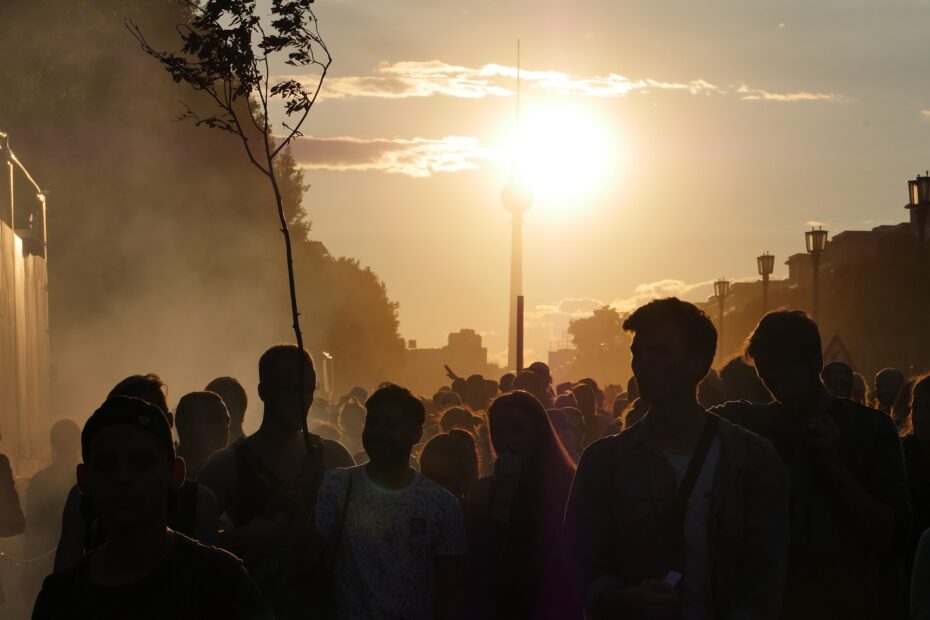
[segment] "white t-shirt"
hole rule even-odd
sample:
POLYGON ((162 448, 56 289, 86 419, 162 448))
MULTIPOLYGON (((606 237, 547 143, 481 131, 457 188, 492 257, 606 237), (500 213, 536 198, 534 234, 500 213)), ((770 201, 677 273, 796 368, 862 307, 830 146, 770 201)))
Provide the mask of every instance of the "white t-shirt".
POLYGON ((428 620, 434 616, 434 597, 433 576, 435 556, 462 556, 466 550, 462 510, 459 501, 449 492, 417 472, 409 485, 399 491, 379 488, 368 477, 366 465, 351 468, 329 470, 323 479, 316 504, 316 532, 328 540, 336 533, 338 520, 345 500, 348 481, 352 477, 351 495, 333 569, 339 619, 428 620))
MULTIPOLYGON (((708 527, 713 484, 720 453, 720 438, 717 434, 710 446, 701 470, 695 482, 687 507, 684 526, 684 572, 680 589, 682 609, 682 620, 703 620, 706 616, 706 597, 709 586, 709 574, 708 527)), ((675 471, 678 484, 682 481, 691 459, 691 454, 678 455, 666 452, 665 456, 671 466, 675 471)))

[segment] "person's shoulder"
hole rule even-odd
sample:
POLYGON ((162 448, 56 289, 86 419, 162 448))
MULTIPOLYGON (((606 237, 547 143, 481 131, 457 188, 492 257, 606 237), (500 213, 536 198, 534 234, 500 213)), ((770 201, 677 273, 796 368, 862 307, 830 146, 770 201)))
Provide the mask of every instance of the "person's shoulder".
POLYGON ((212 473, 219 471, 227 471, 236 469, 240 451, 246 445, 243 439, 236 442, 212 454, 203 467, 202 471, 208 471, 212 473))
POLYGON ((834 411, 843 418, 854 423, 859 426, 872 429, 879 429, 883 427, 896 429, 897 428, 890 416, 878 410, 859 403, 850 399, 838 397, 834 397, 833 400, 834 411))
POLYGON ((721 417, 718 421, 718 432, 724 443, 730 445, 732 450, 738 445, 738 451, 748 462, 757 464, 772 463, 781 464, 780 458, 769 440, 753 431, 730 421, 725 418, 721 417))
POLYGON ((10 459, 4 454, 0 452, 0 469, 11 470, 10 459))
POLYGON ((336 440, 321 438, 321 443, 323 447, 323 452, 326 469, 338 467, 350 467, 355 465, 355 461, 344 445, 336 440))
POLYGON ((448 490, 421 473, 416 473, 417 483, 417 491, 431 501, 441 505, 445 508, 453 506, 460 506, 458 499, 448 490))

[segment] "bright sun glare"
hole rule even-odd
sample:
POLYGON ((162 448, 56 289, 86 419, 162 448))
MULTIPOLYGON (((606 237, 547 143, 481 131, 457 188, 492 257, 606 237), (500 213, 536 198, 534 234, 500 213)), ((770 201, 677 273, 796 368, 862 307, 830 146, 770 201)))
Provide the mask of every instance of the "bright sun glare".
POLYGON ((535 203, 550 203, 556 206, 572 203, 589 196, 603 185, 610 171, 617 166, 615 150, 608 127, 593 111, 570 105, 547 105, 536 107, 527 107, 521 116, 520 141, 511 138, 510 160, 516 164, 525 181, 533 192, 535 203))

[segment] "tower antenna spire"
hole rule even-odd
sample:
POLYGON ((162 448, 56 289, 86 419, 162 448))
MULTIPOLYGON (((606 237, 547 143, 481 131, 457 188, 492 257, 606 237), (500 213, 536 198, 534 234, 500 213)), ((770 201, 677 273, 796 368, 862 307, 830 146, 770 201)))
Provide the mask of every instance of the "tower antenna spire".
POLYGON ((520 40, 518 37, 517 44, 517 79, 516 102, 516 119, 517 139, 520 140, 520 106, 521 84, 521 69, 520 40))

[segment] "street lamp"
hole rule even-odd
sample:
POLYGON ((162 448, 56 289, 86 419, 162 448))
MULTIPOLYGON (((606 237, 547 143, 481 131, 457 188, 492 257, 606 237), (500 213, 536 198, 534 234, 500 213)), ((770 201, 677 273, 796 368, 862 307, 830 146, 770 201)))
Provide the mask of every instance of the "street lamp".
POLYGON ((827 241, 828 231, 822 230, 821 227, 813 228, 809 231, 805 231, 805 237, 807 250, 812 259, 812 310, 813 318, 815 322, 819 320, 819 272, 821 255, 825 248, 827 241))
POLYGON ((769 279, 774 270, 774 263, 775 257, 766 252, 764 254, 757 257, 758 272, 762 277, 762 291, 763 295, 762 310, 763 315, 768 312, 769 304, 768 300, 769 286, 769 279))
POLYGON ((927 289, 927 280, 924 238, 928 211, 930 211, 930 171, 923 176, 919 175, 913 180, 908 180, 910 203, 905 207, 912 212, 912 221, 916 220, 917 231, 918 289, 919 318, 918 323, 918 333, 925 334, 923 322, 930 313, 930 293, 927 289))
POLYGON ((730 282, 722 278, 714 282, 714 289, 719 305, 718 336, 718 350, 723 354, 725 350, 724 345, 724 312, 726 300, 730 290, 730 282))

